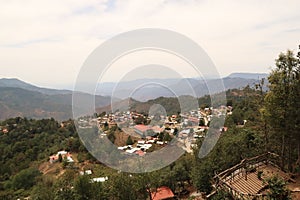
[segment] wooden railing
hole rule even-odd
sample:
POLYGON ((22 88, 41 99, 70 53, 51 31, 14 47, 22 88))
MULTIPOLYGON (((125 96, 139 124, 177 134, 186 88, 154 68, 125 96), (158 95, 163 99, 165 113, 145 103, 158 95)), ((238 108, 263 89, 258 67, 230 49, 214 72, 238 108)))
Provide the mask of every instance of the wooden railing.
POLYGON ((266 195, 262 194, 256 194, 244 193, 235 188, 227 182, 230 182, 235 180, 235 179, 247 176, 247 173, 251 172, 252 170, 256 170, 260 165, 266 164, 266 165, 270 164, 278 168, 279 168, 277 164, 279 163, 279 156, 273 153, 269 152, 266 153, 258 156, 257 156, 250 158, 245 159, 243 160, 238 164, 218 174, 216 174, 214 178, 215 184, 216 189, 223 188, 221 189, 225 190, 231 194, 234 198, 239 199, 261 199, 259 200, 267 199, 266 195))
POLYGON ((225 177, 232 174, 236 171, 241 170, 246 168, 250 169, 253 167, 258 168, 256 167, 260 165, 260 163, 270 163, 275 166, 278 167, 276 159, 276 157, 278 161, 278 155, 270 152, 267 152, 267 153, 250 158, 247 158, 243 160, 238 164, 216 175, 214 178, 218 178, 218 177, 223 179, 225 177))
POLYGON ((224 190, 230 193, 235 199, 250 200, 250 199, 263 200, 267 199, 267 196, 264 194, 256 194, 244 193, 240 191, 232 186, 225 182, 221 181, 223 183, 218 186, 220 187, 224 190))

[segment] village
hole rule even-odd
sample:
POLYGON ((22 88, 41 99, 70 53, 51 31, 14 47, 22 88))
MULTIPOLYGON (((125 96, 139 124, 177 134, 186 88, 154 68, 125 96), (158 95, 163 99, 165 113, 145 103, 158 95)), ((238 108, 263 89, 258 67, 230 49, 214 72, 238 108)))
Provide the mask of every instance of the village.
MULTIPOLYGON (((219 108, 207 107, 203 109, 189 111, 191 112, 174 114, 169 116, 165 115, 153 115, 149 116, 132 111, 110 113, 106 113, 102 116, 90 118, 81 118, 78 123, 80 128, 91 128, 97 126, 101 137, 107 136, 108 130, 114 127, 117 127, 129 135, 131 141, 124 146, 120 146, 116 147, 121 151, 123 151, 129 154, 135 154, 142 156, 154 145, 162 147, 175 138, 182 144, 182 148, 189 153, 192 153, 198 138, 204 138, 209 128, 209 125, 213 117, 224 117, 232 113, 232 106, 220 106, 219 108), (137 139, 135 141, 131 138, 137 139)), ((227 127, 220 127, 220 132, 227 132, 227 127)))
MULTIPOLYGON (((79 128, 85 129, 92 128, 96 126, 99 130, 99 137, 102 138, 107 137, 109 130, 113 130, 119 127, 123 133, 129 134, 125 145, 116 147, 122 153, 134 156, 143 156, 151 151, 160 149, 167 145, 172 139, 177 139, 183 149, 188 153, 193 153, 193 150, 199 138, 204 138, 209 128, 209 123, 214 116, 219 117, 230 115, 232 111, 232 106, 221 106, 218 108, 207 108, 195 110, 186 113, 168 116, 161 115, 157 116, 148 116, 135 112, 125 111, 127 112, 117 112, 95 117, 83 117, 78 120, 79 128)), ((49 158, 50 165, 61 162, 68 164, 76 162, 76 160, 71 153, 64 150, 62 150, 51 156, 49 158)), ((90 177, 90 182, 92 183, 108 181, 109 177, 105 175, 103 176, 97 176, 92 169, 94 167, 88 167, 79 168, 79 175, 86 175, 90 177)), ((153 200, 173 198, 175 195, 171 189, 165 186, 162 186, 150 194, 153 200)), ((218 131, 223 132, 227 131, 227 127, 223 127, 218 131)))

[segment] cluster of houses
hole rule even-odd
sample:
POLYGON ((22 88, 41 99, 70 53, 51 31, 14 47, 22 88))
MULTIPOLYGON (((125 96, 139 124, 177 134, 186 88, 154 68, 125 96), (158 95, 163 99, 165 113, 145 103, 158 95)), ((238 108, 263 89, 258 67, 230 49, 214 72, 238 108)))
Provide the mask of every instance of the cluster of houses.
POLYGON ((148 137, 146 136, 151 136, 161 133, 159 132, 163 132, 165 128, 164 127, 148 125, 139 124, 134 126, 133 127, 134 131, 143 138, 148 137))
MULTIPOLYGON (((130 111, 110 113, 98 118, 82 119, 79 120, 79 125, 84 128, 88 127, 97 126, 101 130, 107 130, 109 128, 116 126, 121 129, 124 128, 130 128, 134 134, 142 139, 134 146, 129 145, 117 148, 129 154, 133 154, 144 155, 153 143, 162 145, 165 143, 153 138, 161 132, 167 132, 171 136, 175 135, 185 146, 188 145, 193 146, 198 138, 204 137, 209 127, 209 124, 213 117, 222 117, 232 113, 232 106, 221 106, 217 108, 209 107, 202 109, 194 110, 176 115, 166 116, 162 115, 158 116, 148 116, 135 112, 130 111), (141 124, 135 124, 137 118, 141 118, 147 123, 141 124), (138 143, 143 140, 145 144, 138 143), (155 119, 155 123, 150 123, 155 119), (106 129, 102 128, 106 127, 106 129)), ((226 127, 221 127, 220 132, 228 131, 226 127)), ((100 137, 106 137, 105 131, 103 131, 100 137)))
POLYGON ((131 145, 122 146, 118 147, 118 149, 128 154, 135 154, 140 156, 144 156, 149 149, 154 145, 152 144, 163 145, 167 143, 167 141, 159 141, 158 138, 154 138, 149 136, 145 139, 142 139, 138 141, 137 140, 137 144, 131 145))
POLYGON ((72 154, 69 152, 62 150, 63 151, 58 151, 55 155, 51 155, 49 158, 49 162, 52 164, 59 161, 59 157, 61 156, 63 160, 65 160, 70 163, 73 163, 74 161, 72 157, 72 154))
POLYGON ((174 127, 181 128, 185 126, 198 126, 200 121, 203 120, 204 124, 203 125, 207 126, 212 117, 215 116, 221 117, 232 113, 232 106, 221 106, 217 108, 209 107, 202 109, 194 110, 184 113, 177 115, 173 115, 169 116, 161 115, 159 117, 159 121, 161 122, 159 126, 149 127, 146 129, 144 129, 148 127, 142 127, 136 126, 134 119, 140 118, 144 118, 148 124, 151 120, 158 116, 146 116, 140 113, 128 111, 124 112, 118 112, 106 114, 102 117, 98 117, 97 119, 92 120, 94 123, 97 122, 97 125, 100 127, 107 125, 110 127, 115 126, 122 128, 122 126, 131 127, 135 127, 139 133, 139 131, 143 133, 149 129, 153 129, 153 131, 159 132, 162 127, 174 127))

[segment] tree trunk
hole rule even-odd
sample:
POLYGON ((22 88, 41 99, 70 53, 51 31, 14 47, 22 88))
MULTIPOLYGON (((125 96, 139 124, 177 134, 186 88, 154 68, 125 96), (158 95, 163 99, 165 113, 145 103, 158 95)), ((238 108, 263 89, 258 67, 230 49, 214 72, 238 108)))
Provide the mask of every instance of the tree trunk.
POLYGON ((290 173, 292 170, 292 144, 290 140, 289 142, 288 157, 288 169, 290 173))
POLYGON ((281 157, 282 161, 281 162, 281 168, 283 171, 285 164, 285 137, 283 133, 282 138, 282 144, 281 157))
POLYGON ((300 141, 298 139, 298 146, 297 144, 298 148, 298 155, 297 164, 299 164, 300 162, 300 141))
POLYGON ((269 140, 268 136, 267 125, 266 121, 264 121, 264 128, 265 142, 265 152, 269 152, 269 140))

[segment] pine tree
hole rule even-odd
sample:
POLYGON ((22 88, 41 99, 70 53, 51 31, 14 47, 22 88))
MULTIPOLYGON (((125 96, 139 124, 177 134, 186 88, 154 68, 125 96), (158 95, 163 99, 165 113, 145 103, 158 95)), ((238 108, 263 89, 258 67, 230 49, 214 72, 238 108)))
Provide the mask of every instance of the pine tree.
POLYGON ((299 52, 297 58, 292 51, 289 50, 285 53, 281 53, 276 61, 276 68, 273 70, 268 78, 269 82, 269 88, 270 90, 267 94, 265 98, 265 110, 267 118, 268 123, 271 128, 273 140, 277 141, 280 146, 280 154, 282 158, 281 166, 285 168, 287 160, 289 169, 291 169, 293 157, 293 149, 298 146, 298 160, 300 160, 300 142, 299 119, 299 86, 300 88, 299 79, 299 52))
POLYGON ((133 143, 132 138, 131 140, 131 136, 128 136, 126 143, 126 145, 132 145, 133 143))

